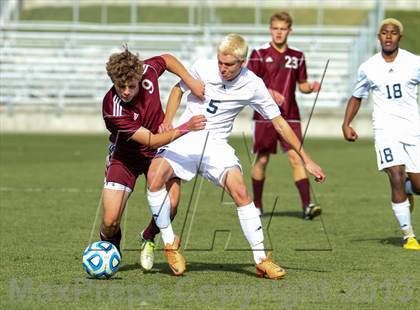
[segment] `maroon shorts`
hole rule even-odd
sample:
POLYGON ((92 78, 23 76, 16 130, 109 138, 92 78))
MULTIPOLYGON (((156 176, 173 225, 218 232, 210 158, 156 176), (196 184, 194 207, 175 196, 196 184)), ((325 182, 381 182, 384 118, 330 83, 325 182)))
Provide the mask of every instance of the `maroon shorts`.
MULTIPOLYGON (((254 121, 255 129, 254 127, 253 147, 253 151, 255 154, 260 153, 269 153, 273 154, 277 153, 277 141, 279 141, 283 151, 286 152, 292 149, 291 145, 286 142, 276 131, 274 127, 270 121, 254 121)), ((301 125, 300 122, 288 122, 288 123, 300 141, 302 141, 301 125)))
POLYGON ((140 174, 144 174, 146 177, 151 161, 146 159, 135 164, 128 164, 114 158, 113 158, 107 163, 105 173, 105 182, 111 182, 118 183, 126 186, 133 190, 135 186, 136 180, 140 174))

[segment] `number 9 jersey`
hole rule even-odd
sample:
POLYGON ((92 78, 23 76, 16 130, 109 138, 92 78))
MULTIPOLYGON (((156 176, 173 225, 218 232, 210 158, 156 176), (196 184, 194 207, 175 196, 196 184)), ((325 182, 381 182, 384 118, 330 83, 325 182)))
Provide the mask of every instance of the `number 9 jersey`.
POLYGON ((359 67, 357 81, 352 97, 361 98, 367 98, 370 90, 372 92, 372 97, 374 104, 373 115, 373 126, 375 141, 390 140, 415 145, 419 145, 420 135, 420 119, 417 99, 418 93, 418 85, 420 81, 420 57, 409 52, 403 49, 399 49, 396 57, 393 62, 386 62, 380 52, 371 57, 359 67))
POLYGON ((166 70, 166 63, 162 57, 158 56, 144 60, 143 74, 139 83, 139 92, 137 96, 133 98, 132 102, 124 102, 118 95, 114 86, 108 91, 103 100, 102 112, 105 124, 110 133, 109 139, 111 143, 117 145, 113 153, 113 158, 120 160, 126 163, 137 163, 142 160, 150 161, 154 156, 156 151, 138 143, 130 139, 133 134, 141 127, 147 128, 153 133, 157 133, 158 129, 164 118, 164 113, 161 105, 158 79, 166 70))

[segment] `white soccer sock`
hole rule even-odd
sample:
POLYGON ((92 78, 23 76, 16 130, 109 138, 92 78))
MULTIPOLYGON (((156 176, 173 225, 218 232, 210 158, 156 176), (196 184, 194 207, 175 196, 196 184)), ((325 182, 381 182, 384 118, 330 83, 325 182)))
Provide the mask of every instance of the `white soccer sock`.
POLYGON ((168 244, 172 245, 174 241, 175 237, 171 224, 169 224, 169 226, 165 228, 161 229, 160 228, 161 234, 161 235, 164 245, 168 244))
POLYGON ((267 258, 265 251, 263 242, 260 243, 254 246, 251 246, 251 247, 253 251, 253 257, 256 264, 259 264, 262 260, 267 258))
POLYGON ((400 227, 400 228, 403 232, 405 237, 414 237, 414 235, 411 224, 411 218, 410 214, 409 205, 410 205, 408 200, 407 198, 404 202, 398 203, 393 203, 392 201, 392 208, 395 215, 399 223, 400 227))
POLYGON ((171 208, 169 196, 165 187, 161 191, 152 192, 149 190, 147 191, 147 195, 149 206, 156 224, 160 228, 162 235, 162 237, 164 244, 173 244, 174 239, 174 235, 171 224, 170 216, 170 212, 171 208))
POLYGON ((258 265, 262 259, 266 258, 263 242, 264 240, 263 230, 259 211, 255 206, 253 202, 249 204, 241 207, 237 207, 237 212, 241 227, 245 237, 250 245, 253 251, 254 260, 258 265))

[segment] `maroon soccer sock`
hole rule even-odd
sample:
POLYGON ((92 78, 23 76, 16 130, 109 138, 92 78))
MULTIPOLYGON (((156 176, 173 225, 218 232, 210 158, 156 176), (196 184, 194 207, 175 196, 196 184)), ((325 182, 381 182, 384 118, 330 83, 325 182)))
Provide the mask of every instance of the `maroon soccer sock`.
POLYGON ((262 210, 263 207, 262 202, 262 196, 265 178, 261 180, 255 180, 253 177, 252 179, 253 195, 254 199, 254 203, 256 207, 262 210))
POLYGON ((100 238, 102 241, 106 241, 111 243, 116 246, 119 252, 120 252, 120 244, 122 236, 120 227, 117 232, 111 237, 107 237, 101 230, 100 234, 100 238))
POLYGON ((158 226, 156 224, 153 218, 152 218, 149 224, 143 232, 142 237, 146 240, 154 241, 155 236, 158 234, 159 234, 160 230, 158 226))
POLYGON ((310 187, 309 180, 306 178, 295 182, 295 184, 299 192, 302 204, 302 208, 305 209, 310 203, 310 187))
MULTIPOLYGON (((143 232, 142 235, 143 239, 151 241, 154 241, 154 238, 160 233, 160 229, 159 228, 156 224, 153 218, 152 218, 149 224, 143 232)), ((171 223, 175 217, 176 216, 171 214, 171 223)))

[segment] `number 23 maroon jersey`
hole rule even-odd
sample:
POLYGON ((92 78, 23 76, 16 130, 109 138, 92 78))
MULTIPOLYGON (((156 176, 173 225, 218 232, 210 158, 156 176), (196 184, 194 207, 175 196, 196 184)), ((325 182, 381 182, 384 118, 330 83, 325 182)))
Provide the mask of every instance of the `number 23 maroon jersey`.
POLYGON ((148 160, 154 157, 156 150, 151 149, 146 146, 132 140, 129 138, 141 127, 147 128, 153 133, 157 133, 158 129, 164 118, 164 114, 161 103, 158 82, 158 78, 166 69, 166 63, 162 57, 158 56, 144 61, 144 68, 143 75, 139 83, 139 93, 131 102, 125 103, 118 95, 114 86, 108 91, 103 100, 103 105, 102 112, 106 127, 111 133, 109 138, 110 142, 115 144, 115 148, 113 157, 121 161, 135 163, 144 160, 148 160))
MULTIPOLYGON (((267 88, 275 90, 285 97, 285 101, 280 107, 281 115, 287 120, 300 120, 300 115, 295 96, 296 84, 307 80, 307 73, 304 55, 301 51, 294 49, 288 47, 286 51, 281 53, 272 46, 270 42, 252 51, 248 63, 248 68, 263 80, 267 88)), ((254 114, 254 120, 263 120, 264 118, 256 112, 254 114)))

